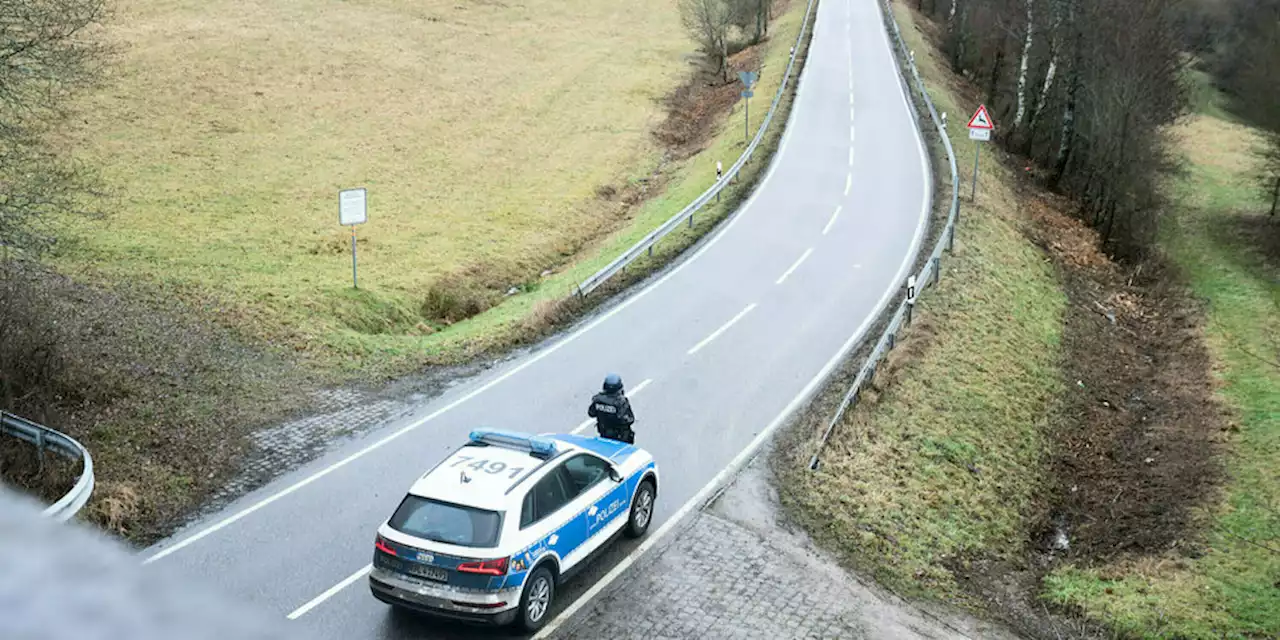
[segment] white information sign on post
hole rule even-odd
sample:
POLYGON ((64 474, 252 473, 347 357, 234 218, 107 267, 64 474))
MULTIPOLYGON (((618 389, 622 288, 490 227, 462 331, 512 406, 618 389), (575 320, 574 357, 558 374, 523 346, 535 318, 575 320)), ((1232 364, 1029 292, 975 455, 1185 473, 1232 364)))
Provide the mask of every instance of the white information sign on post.
POLYGON ((353 288, 358 288, 357 261, 357 250, 356 225, 365 223, 367 219, 367 190, 363 188, 340 190, 339 205, 339 219, 340 225, 349 226, 351 230, 352 262, 353 288))
POLYGON ((362 224, 367 221, 367 191, 364 187, 354 189, 348 189, 340 191, 339 216, 341 225, 348 226, 362 224))

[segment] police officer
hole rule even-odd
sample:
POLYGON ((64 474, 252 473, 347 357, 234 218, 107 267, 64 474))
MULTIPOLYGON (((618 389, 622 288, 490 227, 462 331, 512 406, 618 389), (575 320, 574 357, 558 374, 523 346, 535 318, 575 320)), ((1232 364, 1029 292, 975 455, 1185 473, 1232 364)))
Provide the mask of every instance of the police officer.
POLYGON ((605 377, 602 391, 593 397, 588 410, 588 416, 596 419, 598 432, 601 437, 622 441, 634 445, 634 432, 631 427, 635 419, 631 406, 623 391, 623 383, 619 375, 611 373, 605 377))

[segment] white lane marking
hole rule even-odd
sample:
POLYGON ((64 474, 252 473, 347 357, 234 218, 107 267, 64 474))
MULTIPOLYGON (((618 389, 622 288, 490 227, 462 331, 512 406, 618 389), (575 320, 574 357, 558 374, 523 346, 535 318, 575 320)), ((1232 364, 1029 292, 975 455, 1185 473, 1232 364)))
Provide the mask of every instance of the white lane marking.
POLYGON ((823 235, 826 235, 833 226, 842 210, 842 205, 836 207, 830 218, 828 222, 825 226, 822 232, 823 235))
POLYGON ((633 551, 622 559, 612 569, 544 627, 532 640, 541 640, 548 637, 611 584, 674 528, 676 524, 706 500, 730 477, 749 461, 758 448, 785 422, 796 409, 806 402, 830 373, 844 358, 858 341, 898 289, 897 283, 902 281, 913 262, 924 228, 922 219, 911 246, 897 274, 874 309, 832 357, 778 415, 723 469, 694 496, 684 503, 656 532, 652 533, 633 551))
POLYGON ((847 196, 850 192, 852 181, 852 174, 851 172, 847 174, 845 187, 844 190, 844 195, 847 196))
MULTIPOLYGON (((856 140, 856 128, 851 123, 850 132, 850 140, 851 146, 856 140)), ((852 152, 852 147, 851 150, 852 152)))
POLYGON ((854 161, 854 147, 850 145, 848 161, 850 167, 852 168, 854 161))
POLYGON ((700 350, 712 342, 744 317, 758 305, 755 303, 751 303, 735 316, 692 348, 688 350, 687 355, 692 355, 700 350))
MULTIPOLYGON (((766 173, 747 200, 702 247, 650 285, 640 290, 587 325, 505 373, 427 416, 414 422, 337 462, 258 502, 156 553, 141 562, 145 565, 170 555, 234 523, 283 497, 287 496, 355 460, 360 458, 479 395, 558 350, 646 296, 694 262, 715 245, 739 222, 768 184, 793 136, 794 128, 790 126, 800 112, 800 105, 810 93, 798 91, 785 123, 779 147, 771 159, 766 173)), ((801 67, 796 80, 797 88, 808 71, 807 65, 801 67)))
POLYGON ((811 254, 813 252, 813 248, 808 248, 800 257, 799 259, 778 278, 775 284, 781 285, 811 254))
MULTIPOLYGON (((637 395, 650 384, 654 381, 651 379, 646 379, 634 387, 628 394, 629 398, 633 398, 637 395)), ((570 432, 573 434, 578 434, 595 423, 595 418, 589 418, 586 420, 570 432)))
MULTIPOLYGON (((838 351, 769 425, 727 466, 638 547, 568 607, 547 624, 532 640, 540 640, 549 636, 619 577, 642 555, 669 533, 676 523, 709 497, 723 481, 736 472, 736 468, 744 464, 751 456, 796 409, 807 400, 817 387, 846 355, 896 292, 915 259, 926 228, 925 224, 931 205, 931 181, 923 141, 916 124, 912 122, 911 127, 917 142, 917 149, 923 171, 922 206, 916 232, 897 274, 874 309, 838 351)), ((887 29, 881 28, 882 35, 890 53, 892 48, 887 29)), ((910 113, 906 95, 899 82, 899 86, 906 113, 910 113)))
POLYGON ((368 564, 321 594, 292 612, 288 616, 288 620, 294 620, 308 612, 343 589, 370 572, 373 564, 368 564))

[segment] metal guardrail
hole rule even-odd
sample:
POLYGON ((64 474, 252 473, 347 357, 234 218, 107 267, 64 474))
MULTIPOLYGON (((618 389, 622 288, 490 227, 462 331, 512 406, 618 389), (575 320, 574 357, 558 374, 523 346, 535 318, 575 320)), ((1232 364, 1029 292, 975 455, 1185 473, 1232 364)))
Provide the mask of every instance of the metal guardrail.
POLYGON ((94 478, 92 458, 87 449, 74 439, 55 430, 43 426, 7 412, 0 411, 0 432, 18 438, 38 448, 42 465, 46 449, 52 450, 65 458, 82 461, 83 468, 73 488, 55 503, 44 510, 43 515, 59 521, 69 520, 81 509, 91 496, 94 486, 94 478))
POLYGON ((737 176, 761 143, 774 117, 791 79, 797 56, 800 52, 817 0, 808 0, 803 21, 781 82, 769 109, 754 137, 735 162, 716 182, 682 210, 648 234, 605 267, 580 283, 576 292, 578 296, 586 296, 645 254, 652 255, 652 248, 661 239, 672 232, 687 220, 692 227, 694 214, 724 190, 737 176))
MULTIPOLYGON (((914 82, 915 87, 927 108, 944 146, 950 171, 952 191, 949 212, 941 234, 928 260, 914 277, 916 289, 903 298, 878 341, 862 366, 828 425, 809 463, 810 470, 817 470, 819 458, 836 426, 848 410, 856 404, 860 392, 873 378, 879 363, 895 345, 899 331, 910 324, 911 312, 919 293, 925 288, 938 282, 942 253, 952 249, 959 210, 959 186, 957 165, 953 149, 944 125, 928 93, 914 61, 914 55, 907 47, 888 0, 881 0, 886 21, 914 82)), ((915 97, 911 97, 913 111, 915 97)))

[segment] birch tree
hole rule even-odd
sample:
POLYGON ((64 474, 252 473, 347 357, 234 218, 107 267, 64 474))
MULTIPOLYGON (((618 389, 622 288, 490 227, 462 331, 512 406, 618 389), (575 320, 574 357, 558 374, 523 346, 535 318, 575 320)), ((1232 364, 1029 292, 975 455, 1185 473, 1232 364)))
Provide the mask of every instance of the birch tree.
POLYGON ((1025 33, 1020 58, 1016 92, 1016 108, 1013 126, 1013 130, 1015 134, 1021 129, 1026 111, 1026 99, 1027 77, 1034 32, 1034 19, 1033 14, 1034 0, 1025 0, 1025 33))

